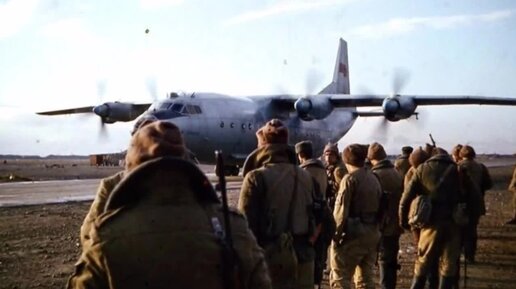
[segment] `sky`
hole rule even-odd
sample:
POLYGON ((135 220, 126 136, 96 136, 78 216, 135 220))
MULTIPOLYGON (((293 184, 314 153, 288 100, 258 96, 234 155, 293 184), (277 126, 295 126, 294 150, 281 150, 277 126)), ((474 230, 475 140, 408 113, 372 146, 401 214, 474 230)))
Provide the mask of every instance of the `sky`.
MULTIPOLYGON (((410 95, 475 95, 516 97, 516 2, 483 0, 423 1, 391 0, 270 0, 266 1, 134 0, 93 1, 65 0, 0 0, 0 154, 34 154, 44 156, 51 154, 85 154, 121 151, 127 147, 132 123, 108 124, 108 138, 98 138, 100 119, 93 115, 39 116, 34 112, 100 104, 107 101, 151 102, 153 98, 146 85, 149 79, 156 80, 158 97, 164 97, 169 91, 215 92, 233 95, 250 95, 280 93, 316 93, 331 81, 339 37, 348 42, 351 93, 392 93, 395 75, 404 75, 404 85, 400 93, 410 95)), ((424 145, 430 132, 439 146, 449 150, 457 143, 470 144, 480 153, 516 154, 516 107, 478 106, 418 107, 421 119, 391 123, 381 132, 379 118, 360 118, 338 144, 382 142, 389 153, 396 154, 403 145, 424 145)))

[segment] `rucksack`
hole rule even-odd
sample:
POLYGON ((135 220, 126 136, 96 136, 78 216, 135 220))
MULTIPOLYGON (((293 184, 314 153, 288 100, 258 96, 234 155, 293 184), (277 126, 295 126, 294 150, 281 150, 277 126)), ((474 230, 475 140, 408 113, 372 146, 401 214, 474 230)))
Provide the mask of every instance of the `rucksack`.
POLYGON ((390 222, 389 213, 391 210, 392 206, 394 206, 393 201, 392 193, 389 191, 382 190, 382 191, 379 202, 379 207, 377 213, 377 220, 381 230, 390 222))
POLYGON ((408 216, 408 222, 411 227, 418 229, 420 229, 428 225, 429 225, 431 212, 432 210, 432 206, 430 198, 426 195, 418 195, 411 203, 408 216))
MULTIPOLYGON (((397 203, 395 203, 392 192, 384 190, 383 191, 383 187, 382 190, 379 201, 379 205, 378 210, 376 215, 380 230, 382 231, 385 227, 390 221, 389 212, 397 210, 397 203)), ((373 172, 379 183, 381 188, 381 181, 379 176, 374 172, 373 172)))

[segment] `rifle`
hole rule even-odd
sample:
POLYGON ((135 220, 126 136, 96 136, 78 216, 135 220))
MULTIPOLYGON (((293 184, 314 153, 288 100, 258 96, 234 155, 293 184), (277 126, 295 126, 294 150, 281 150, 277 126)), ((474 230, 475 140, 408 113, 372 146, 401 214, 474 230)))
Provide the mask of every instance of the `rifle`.
POLYGON ((433 138, 431 133, 429 133, 429 136, 431 141, 434 148, 436 147, 436 143, 434 139, 433 138))
POLYGON ((240 288, 238 280, 236 256, 233 244, 232 234, 229 213, 227 194, 226 183, 224 172, 224 164, 222 151, 215 151, 216 163, 216 174, 218 178, 218 189, 220 190, 222 199, 222 207, 225 231, 221 239, 224 250, 223 261, 224 259, 224 281, 227 289, 231 289, 240 288))

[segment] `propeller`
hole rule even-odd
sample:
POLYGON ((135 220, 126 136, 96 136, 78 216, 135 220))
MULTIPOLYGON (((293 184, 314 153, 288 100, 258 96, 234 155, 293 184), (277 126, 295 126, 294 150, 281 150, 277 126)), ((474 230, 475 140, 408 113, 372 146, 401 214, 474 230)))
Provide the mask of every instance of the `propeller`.
MULTIPOLYGON (((101 139, 106 139, 108 136, 108 132, 106 126, 106 121, 105 117, 107 116, 108 111, 108 107, 103 104, 99 105, 98 105, 93 108, 92 112, 98 116, 99 116, 100 120, 98 132, 98 138, 101 139)), ((98 101, 99 103, 103 103, 104 99, 107 89, 107 80, 105 79, 101 79, 97 81, 97 95, 98 101)))
POLYGON ((314 68, 310 68, 312 69, 309 69, 306 75, 305 84, 305 94, 306 94, 310 95, 315 94, 317 89, 322 89, 320 86, 323 80, 323 76, 322 75, 319 71, 314 68))
MULTIPOLYGON (((400 95, 401 91, 405 86, 410 76, 409 72, 406 70, 401 68, 397 68, 394 72, 392 83, 392 91, 390 97, 401 97, 400 95)), ((386 142, 389 134, 391 123, 386 117, 383 117, 381 121, 373 131, 375 136, 379 136, 383 139, 382 141, 386 142)), ((384 102, 384 109, 387 111, 396 111, 399 107, 399 103, 394 100, 384 102)))
POLYGON ((108 138, 108 134, 106 126, 106 122, 105 122, 104 118, 100 118, 100 125, 98 135, 99 139, 106 139, 108 138))
POLYGON ((157 82, 155 77, 154 76, 150 76, 146 78, 145 82, 147 90, 152 99, 153 102, 157 100, 158 99, 157 92, 157 82))

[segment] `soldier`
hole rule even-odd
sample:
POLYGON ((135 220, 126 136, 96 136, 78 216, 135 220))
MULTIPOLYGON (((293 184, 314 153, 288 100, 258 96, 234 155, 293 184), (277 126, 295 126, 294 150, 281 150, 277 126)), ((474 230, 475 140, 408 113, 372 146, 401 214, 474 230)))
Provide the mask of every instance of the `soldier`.
POLYGON ((315 229, 315 222, 312 209, 314 189, 312 178, 309 173, 297 166, 297 162, 290 157, 295 152, 288 144, 288 130, 279 119, 273 119, 260 129, 264 144, 253 153, 254 160, 248 162, 261 166, 250 171, 245 175, 240 193, 238 206, 247 218, 250 228, 256 237, 260 246, 264 248, 268 266, 274 288, 313 288, 314 280, 314 264, 315 252, 311 242, 315 229))
POLYGON ((464 253, 466 260, 470 263, 474 263, 477 246, 477 228, 480 216, 485 215, 486 211, 484 198, 485 194, 485 191, 491 189, 493 184, 489 172, 485 166, 475 160, 476 154, 474 148, 468 145, 463 145, 459 153, 459 156, 461 160, 458 165, 463 178, 468 177, 471 182, 475 187, 465 191, 468 195, 468 200, 469 222, 463 229, 463 237, 464 253), (477 194, 481 192, 481 196, 477 194))
POLYGON ((394 165, 395 168, 403 178, 404 178, 407 172, 410 168, 409 157, 412 152, 413 152, 413 148, 410 146, 405 146, 400 150, 402 150, 402 154, 395 160, 394 165))
POLYGON ((377 253, 377 247, 380 237, 380 233, 377 221, 377 215, 382 189, 377 177, 364 167, 365 159, 368 153, 364 145, 352 144, 343 149, 343 159, 349 173, 345 175, 341 182, 337 196, 334 211, 334 216, 336 223, 336 232, 330 248, 331 271, 330 276, 330 288, 351 288, 353 274, 356 288, 374 288, 374 265, 377 253))
POLYGON ((461 183, 457 167, 445 150, 437 148, 434 155, 416 169, 416 172, 405 189, 400 202, 399 211, 401 226, 409 230, 408 219, 408 211, 410 204, 417 194, 423 194, 428 196, 432 204, 432 210, 428 224, 421 229, 418 245, 418 255, 416 259, 414 271, 414 278, 410 289, 422 289, 433 264, 439 263, 440 280, 439 289, 450 289, 455 281, 456 270, 460 254, 460 235, 458 225, 454 222, 452 217, 454 209, 460 201, 461 193, 461 183))
POLYGON ((453 147, 451 155, 453 160, 458 164, 461 161, 460 152, 463 146, 464 145, 458 144, 453 147))
POLYGON ((243 216, 235 212, 229 213, 232 230, 233 249, 227 246, 224 237, 225 231, 222 210, 216 194, 206 176, 192 163, 185 159, 186 150, 179 129, 173 123, 156 121, 138 130, 132 138, 126 157, 126 175, 109 196, 103 213, 96 217, 90 233, 91 245, 84 248, 74 273, 68 283, 68 288, 171 288, 207 288, 228 288, 228 282, 238 282, 238 288, 272 288, 263 252, 252 235, 243 216), (236 269, 232 268, 233 263, 223 257, 229 252, 233 252, 239 261, 236 269))
MULTIPOLYGON (((93 222, 100 214, 104 212, 105 205, 111 193, 118 183, 124 178, 125 172, 123 169, 122 171, 101 180, 93 201, 80 229, 80 237, 81 247, 84 248, 91 243, 90 240, 90 235, 89 233, 92 226, 93 222)), ((157 119, 153 117, 149 117, 145 118, 141 117, 135 124, 131 133, 131 137, 141 128, 157 120, 157 119)))
MULTIPOLYGON (((419 148, 415 150, 410 154, 409 158, 409 162, 411 166, 407 172, 404 179, 404 188, 407 187, 418 167, 423 163, 429 158, 429 155, 426 153, 427 152, 420 147, 419 148)), ((410 228, 413 234, 416 245, 416 247, 419 240, 419 229, 414 228, 410 228)))
POLYGON ((513 215, 512 219, 506 222, 506 224, 511 225, 516 225, 516 166, 515 169, 514 168, 512 179, 509 185, 508 190, 512 192, 513 196, 512 200, 513 210, 513 215))
POLYGON ((323 163, 319 159, 314 158, 313 153, 312 141, 303 141, 295 144, 295 151, 298 157, 300 167, 304 169, 310 173, 310 175, 314 178, 323 197, 324 200, 327 197, 325 196, 328 184, 328 178, 326 174, 326 170, 323 163))
POLYGON ((314 273, 314 284, 321 286, 323 271, 326 267, 327 253, 332 237, 335 232, 335 223, 330 209, 327 203, 324 195, 326 191, 328 183, 325 167, 319 159, 313 158, 313 149, 311 141, 303 141, 296 144, 295 149, 300 163, 300 167, 308 171, 316 183, 317 190, 320 193, 313 198, 318 200, 319 212, 316 216, 316 223, 319 224, 316 231, 318 236, 314 243, 315 254, 314 273))
MULTIPOLYGON (((411 166, 404 178, 404 187, 407 187, 418 167, 426 161, 430 157, 425 150, 420 147, 410 154, 409 158, 409 162, 411 166)), ((431 265, 431 267, 429 270, 427 278, 428 282, 428 289, 437 289, 439 285, 439 281, 438 264, 436 263, 431 265)), ((420 230, 419 228, 411 227, 410 229, 412 233, 414 240, 416 248, 419 242, 420 230)))
POLYGON ((397 171, 392 163, 387 159, 387 155, 382 145, 375 142, 369 146, 367 158, 371 161, 372 167, 372 172, 378 177, 383 191, 387 192, 388 202, 383 222, 380 225, 382 235, 380 240, 379 251, 380 279, 381 288, 386 289, 392 289, 396 288, 397 274, 399 267, 398 260, 399 240, 403 230, 399 225, 398 214, 398 208, 403 188, 403 180, 401 174, 397 171))
POLYGON ((342 162, 340 158, 337 144, 328 143, 325 147, 323 153, 323 158, 326 165, 326 170, 328 178, 328 187, 326 195, 330 207, 333 211, 336 195, 339 189, 340 182, 344 176, 347 172, 346 166, 342 162))

